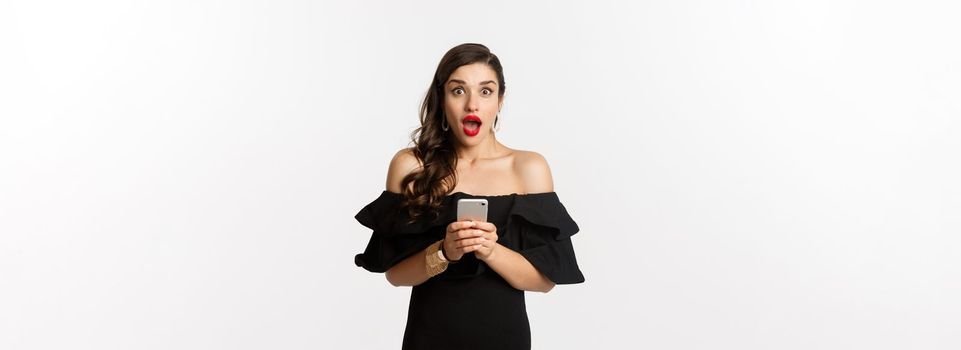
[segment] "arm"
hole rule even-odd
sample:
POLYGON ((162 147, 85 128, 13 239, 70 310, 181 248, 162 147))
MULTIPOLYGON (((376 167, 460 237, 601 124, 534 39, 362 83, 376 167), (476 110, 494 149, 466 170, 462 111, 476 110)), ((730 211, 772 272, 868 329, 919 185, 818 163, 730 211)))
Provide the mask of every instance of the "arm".
POLYGON ((490 255, 486 258, 482 260, 496 272, 500 275, 513 287, 520 290, 541 292, 547 293, 556 285, 534 267, 528 260, 518 253, 495 242, 495 245, 490 255))
POLYGON ((426 256, 427 248, 414 254, 389 269, 385 274, 388 281, 394 286, 416 286, 428 280, 429 278, 426 272, 426 256))

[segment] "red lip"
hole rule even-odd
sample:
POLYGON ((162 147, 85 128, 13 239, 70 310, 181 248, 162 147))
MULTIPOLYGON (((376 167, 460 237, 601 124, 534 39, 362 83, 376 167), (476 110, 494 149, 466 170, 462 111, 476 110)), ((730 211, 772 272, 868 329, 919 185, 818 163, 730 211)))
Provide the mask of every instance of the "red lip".
POLYGON ((481 119, 475 115, 467 115, 462 119, 463 129, 464 132, 467 136, 472 137, 477 135, 481 129, 480 126, 482 123, 481 119), (468 122, 476 122, 479 126, 475 129, 469 129, 466 124, 468 122))

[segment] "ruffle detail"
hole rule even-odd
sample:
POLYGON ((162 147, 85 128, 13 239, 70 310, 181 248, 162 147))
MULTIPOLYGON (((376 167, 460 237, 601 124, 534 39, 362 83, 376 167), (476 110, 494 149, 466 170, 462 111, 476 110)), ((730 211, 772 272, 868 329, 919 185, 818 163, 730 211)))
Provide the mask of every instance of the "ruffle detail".
POLYGON ((579 227, 569 214, 554 192, 517 196, 510 213, 507 225, 510 239, 517 239, 513 243, 516 247, 517 252, 523 256, 539 271, 556 284, 566 284, 583 283, 585 279, 577 264, 571 237, 579 231, 579 227))
POLYGON ((511 217, 520 217, 532 224, 544 227, 550 230, 554 231, 553 238, 557 241, 561 241, 570 237, 578 232, 579 228, 574 220, 572 219, 555 192, 522 195, 517 195, 514 204, 510 213, 511 217))
POLYGON ((424 220, 409 224, 409 214, 400 210, 404 199, 403 195, 387 191, 383 191, 379 197, 364 207, 355 216, 355 220, 374 231, 364 252, 355 256, 355 265, 372 272, 382 273, 409 256, 425 249, 430 245, 444 237, 444 228, 448 222, 453 221, 445 206, 438 218, 428 222, 424 220))
POLYGON ((413 223, 408 223, 409 219, 408 213, 402 211, 400 207, 404 200, 404 195, 387 191, 383 191, 379 197, 360 210, 354 217, 358 222, 384 237, 412 234, 420 234, 429 231, 438 226, 444 226, 454 218, 447 205, 443 206, 440 214, 433 222, 424 220, 413 223))

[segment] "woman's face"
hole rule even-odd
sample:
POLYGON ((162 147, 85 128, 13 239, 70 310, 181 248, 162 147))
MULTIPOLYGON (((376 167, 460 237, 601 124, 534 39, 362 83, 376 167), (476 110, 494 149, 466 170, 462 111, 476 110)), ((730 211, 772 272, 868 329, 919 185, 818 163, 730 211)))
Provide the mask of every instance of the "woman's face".
POLYGON ((444 87, 444 110, 450 130, 460 143, 469 146, 479 144, 491 134, 494 122, 503 101, 499 96, 500 87, 498 83, 496 72, 485 63, 475 63, 458 67, 450 76, 444 87))

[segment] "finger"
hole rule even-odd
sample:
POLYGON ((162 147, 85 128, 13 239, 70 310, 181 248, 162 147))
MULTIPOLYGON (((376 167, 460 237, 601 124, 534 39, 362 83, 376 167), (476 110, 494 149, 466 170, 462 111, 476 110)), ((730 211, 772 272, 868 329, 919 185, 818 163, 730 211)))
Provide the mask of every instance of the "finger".
POLYGON ((483 233, 478 237, 485 239, 485 241, 496 241, 498 240, 498 236, 495 232, 491 232, 481 231, 483 233))
POLYGON ((478 221, 474 227, 475 228, 483 230, 488 232, 492 232, 496 231, 496 227, 494 224, 487 222, 482 222, 478 221))
POLYGON ((464 252, 464 253, 475 252, 481 249, 483 246, 479 244, 475 244, 477 245, 472 245, 462 248, 464 252))
POLYGON ((472 224, 468 221, 458 221, 452 223, 448 225, 448 231, 450 232, 454 232, 462 229, 468 227, 472 226, 472 224))
POLYGON ((458 230, 456 237, 457 240, 462 239, 479 237, 483 235, 484 235, 485 231, 474 229, 463 229, 459 231, 458 230))
POLYGON ((480 238, 484 238, 491 233, 481 230, 477 230, 474 232, 475 236, 474 237, 480 238))
POLYGON ((467 228, 474 226, 476 224, 472 221, 459 221, 451 223, 448 227, 448 232, 454 232, 467 228))
POLYGON ((470 239, 464 239, 457 241, 456 246, 459 247, 466 247, 481 244, 486 240, 483 238, 472 238, 470 239))

